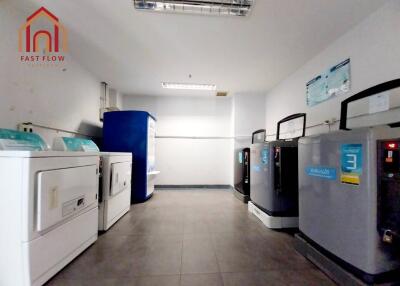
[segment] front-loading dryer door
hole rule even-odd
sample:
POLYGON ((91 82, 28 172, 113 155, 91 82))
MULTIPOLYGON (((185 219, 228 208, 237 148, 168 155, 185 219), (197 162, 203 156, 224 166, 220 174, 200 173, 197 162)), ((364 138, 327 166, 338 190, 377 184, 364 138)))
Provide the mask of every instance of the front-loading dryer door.
POLYGON ((37 192, 38 196, 37 213, 37 231, 43 231, 53 226, 67 218, 72 216, 97 203, 98 185, 98 170, 97 165, 90 165, 79 167, 44 171, 37 173, 37 192))
POLYGON ((112 163, 111 165, 110 196, 113 196, 123 191, 131 186, 131 162, 122 162, 118 163, 112 163))

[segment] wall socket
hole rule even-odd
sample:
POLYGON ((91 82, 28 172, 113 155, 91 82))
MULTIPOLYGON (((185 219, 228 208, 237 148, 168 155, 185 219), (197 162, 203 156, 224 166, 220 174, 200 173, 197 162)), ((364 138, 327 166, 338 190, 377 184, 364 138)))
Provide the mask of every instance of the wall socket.
POLYGON ((324 124, 329 125, 335 124, 337 121, 337 119, 335 118, 330 118, 332 119, 328 119, 324 121, 324 124))
POLYGON ((27 124, 23 123, 18 125, 18 130, 22 132, 34 133, 33 132, 33 128, 31 124, 27 124))

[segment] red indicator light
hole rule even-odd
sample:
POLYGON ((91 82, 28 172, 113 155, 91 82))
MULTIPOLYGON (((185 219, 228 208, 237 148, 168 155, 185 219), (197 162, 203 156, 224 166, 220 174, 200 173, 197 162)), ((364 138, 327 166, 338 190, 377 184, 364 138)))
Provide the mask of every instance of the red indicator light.
POLYGON ((388 143, 387 146, 388 149, 396 149, 397 148, 397 144, 395 143, 388 143))

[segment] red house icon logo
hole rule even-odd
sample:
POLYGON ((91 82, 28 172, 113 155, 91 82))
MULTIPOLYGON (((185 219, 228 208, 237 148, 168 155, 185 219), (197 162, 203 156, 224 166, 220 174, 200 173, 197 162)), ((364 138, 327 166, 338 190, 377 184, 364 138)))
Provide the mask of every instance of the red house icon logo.
POLYGON ((19 52, 38 52, 40 49, 40 40, 44 38, 46 44, 44 49, 48 52, 61 52, 59 51, 67 52, 67 31, 63 25, 62 25, 57 17, 45 8, 43 6, 27 18, 26 22, 20 27, 19 32, 19 52), (40 18, 44 18, 48 20, 53 26, 53 30, 39 30, 32 33, 32 24, 40 18))

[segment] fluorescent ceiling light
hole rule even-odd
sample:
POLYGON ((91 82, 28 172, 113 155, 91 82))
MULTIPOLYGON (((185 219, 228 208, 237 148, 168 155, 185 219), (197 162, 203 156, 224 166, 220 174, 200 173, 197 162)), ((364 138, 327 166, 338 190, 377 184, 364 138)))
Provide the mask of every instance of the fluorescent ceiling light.
POLYGON ((216 85, 214 84, 203 84, 183 83, 178 83, 162 82, 162 87, 168 89, 172 89, 191 90, 198 90, 211 91, 215 91, 216 89, 216 85))
POLYGON ((193 13, 211 15, 223 15, 242 16, 246 16, 250 10, 253 4, 253 0, 134 0, 134 5, 137 10, 149 10, 161 12, 193 13))

